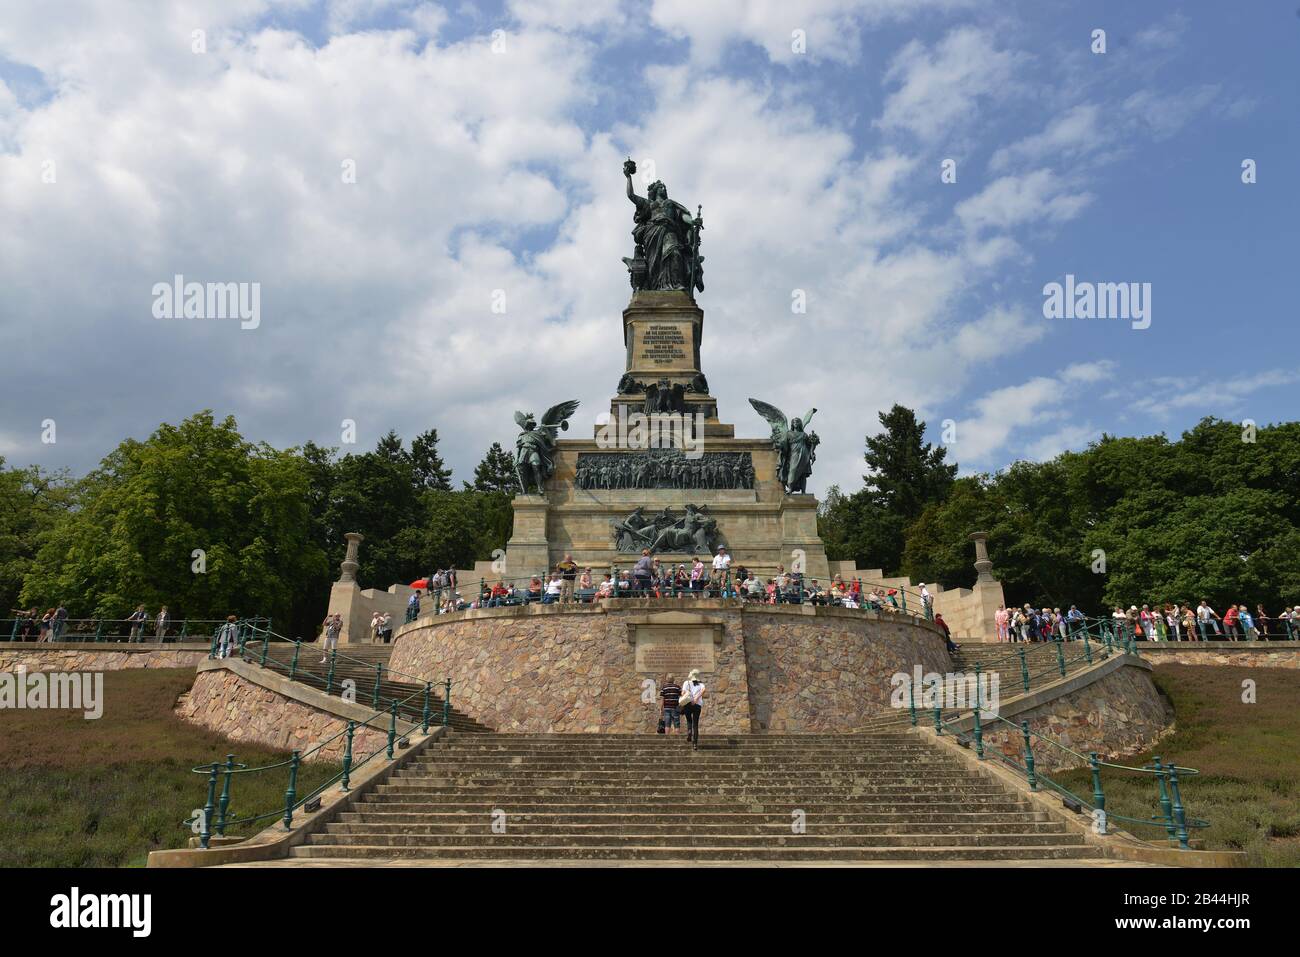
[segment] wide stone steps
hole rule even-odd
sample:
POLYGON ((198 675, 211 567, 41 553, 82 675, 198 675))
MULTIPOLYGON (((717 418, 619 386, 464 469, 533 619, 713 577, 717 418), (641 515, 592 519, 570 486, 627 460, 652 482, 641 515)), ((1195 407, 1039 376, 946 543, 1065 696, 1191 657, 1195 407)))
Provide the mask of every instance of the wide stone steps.
MULTIPOLYGON (((629 814, 678 813, 689 815, 745 812, 789 814, 795 808, 810 814, 846 813, 846 806, 857 812, 874 815, 974 813, 1005 814, 1030 813, 1025 805, 1005 794, 988 799, 967 800, 957 812, 951 800, 927 801, 911 798, 904 800, 854 800, 851 805, 843 802, 823 803, 818 800, 800 801, 797 806, 788 801, 767 801, 749 800, 742 804, 732 800, 710 802, 702 800, 685 804, 674 805, 670 811, 661 798, 653 796, 602 803, 599 807, 606 813, 629 814)), ((498 801, 473 800, 467 795, 441 802, 424 800, 404 801, 395 799, 363 802, 357 806, 366 814, 429 814, 439 816, 453 814, 490 814, 500 809, 512 814, 579 814, 593 810, 590 802, 536 801, 513 801, 505 805, 498 801)))
MULTIPOLYGON (((601 836, 654 835, 671 837, 717 835, 752 837, 785 837, 792 833, 791 819, 788 815, 784 820, 768 818, 760 821, 718 822, 690 822, 677 819, 585 824, 518 821, 511 816, 506 819, 510 827, 523 828, 528 836, 601 836)), ((898 835, 947 835, 1030 834, 1062 835, 1065 827, 1057 822, 995 821, 973 822, 927 821, 899 823, 859 822, 828 822, 817 818, 805 821, 807 832, 824 835, 888 837, 898 835)), ((489 815, 476 822, 379 823, 375 822, 337 822, 329 825, 326 833, 313 836, 327 842, 330 835, 399 835, 403 837, 461 835, 479 835, 491 838, 497 837, 489 815)))
POLYGON ((605 846, 538 846, 503 842, 485 845, 407 846, 384 844, 358 845, 319 844, 294 847, 291 857, 341 859, 361 863, 367 860, 434 859, 444 863, 490 861, 532 862, 598 860, 689 862, 777 863, 782 862, 814 863, 989 861, 1023 861, 1097 858, 1097 851, 1083 844, 967 846, 946 845, 927 847, 881 847, 875 848, 783 846, 773 844, 757 847, 725 847, 703 842, 664 847, 639 845, 605 846))
MULTIPOLYGON (((614 827, 665 824, 672 826, 719 825, 766 826, 777 820, 777 826, 789 827, 789 811, 746 812, 733 810, 701 813, 680 810, 659 812, 551 813, 543 811, 519 812, 513 804, 508 812, 512 823, 544 829, 587 826, 614 827)), ((985 827, 993 830, 1020 828, 1032 823, 1050 821, 1045 812, 1016 810, 1016 805, 1008 804, 1003 810, 995 812, 952 811, 948 810, 895 812, 865 811, 854 813, 828 810, 812 811, 803 808, 809 822, 820 826, 855 825, 873 829, 915 825, 938 831, 951 827, 985 827)), ((476 811, 459 810, 444 813, 418 812, 410 813, 371 809, 342 813, 337 824, 367 824, 381 826, 423 825, 457 827, 482 827, 496 809, 484 804, 476 811)))
POLYGON ((793 735, 704 735, 696 752, 682 738, 641 734, 595 735, 451 734, 435 743, 291 852, 294 857, 340 859, 359 863, 401 859, 436 862, 689 861, 728 863, 803 863, 1083 860, 1100 856, 1079 833, 995 779, 983 776, 911 731, 893 728, 876 733, 793 735))
POLYGON ((575 831, 555 833, 510 833, 508 826, 504 835, 491 833, 398 833, 361 830, 354 833, 331 832, 311 835, 309 845, 368 846, 383 843, 393 847, 408 847, 428 849, 474 846, 489 848, 504 836, 511 845, 544 848, 611 848, 631 846, 688 848, 694 844, 704 842, 717 847, 762 849, 773 845, 815 848, 881 848, 945 846, 954 847, 985 847, 1009 842, 1022 846, 1053 846, 1072 843, 1062 832, 991 834, 985 833, 892 833, 873 835, 858 832, 838 833, 816 833, 811 829, 795 834, 788 822, 783 828, 766 833, 739 833, 715 832, 706 834, 680 830, 651 833, 626 832, 591 834, 575 831))

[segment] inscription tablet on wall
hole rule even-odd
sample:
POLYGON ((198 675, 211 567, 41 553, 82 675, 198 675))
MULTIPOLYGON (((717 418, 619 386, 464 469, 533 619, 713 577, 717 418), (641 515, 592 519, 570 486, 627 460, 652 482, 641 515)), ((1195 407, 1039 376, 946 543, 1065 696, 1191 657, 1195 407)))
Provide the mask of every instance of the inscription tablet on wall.
POLYGON ((715 665, 714 629, 710 626, 701 627, 638 625, 635 634, 635 666, 638 673, 671 674, 678 680, 684 679, 690 670, 697 669, 704 673, 714 671, 715 665))

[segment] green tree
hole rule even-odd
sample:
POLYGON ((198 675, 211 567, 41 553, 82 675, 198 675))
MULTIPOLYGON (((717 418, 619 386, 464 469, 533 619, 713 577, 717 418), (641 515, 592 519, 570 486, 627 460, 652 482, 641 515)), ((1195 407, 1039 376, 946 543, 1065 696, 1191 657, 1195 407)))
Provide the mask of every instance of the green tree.
POLYGON ((311 539, 307 499, 309 480, 300 455, 246 442, 229 416, 218 424, 206 410, 175 426, 164 424, 146 441, 125 440, 76 486, 74 506, 41 539, 40 548, 23 586, 23 601, 46 605, 65 602, 73 616, 120 618, 141 602, 152 611, 165 602, 176 617, 205 618, 261 614, 288 621, 306 587, 323 572, 325 558, 311 539))
POLYGON ((929 504, 944 501, 952 485, 958 466, 946 463, 947 449, 924 442, 925 424, 918 421, 913 411, 898 404, 878 416, 883 432, 866 438, 864 488, 848 496, 835 489, 836 495, 819 514, 819 528, 831 559, 854 559, 861 568, 880 567, 887 576, 898 574, 902 565, 907 530, 929 504))
POLYGON ((463 483, 467 490, 471 489, 484 492, 498 492, 513 496, 518 490, 518 481, 515 470, 514 458, 502 448, 499 442, 493 442, 481 461, 475 468, 473 484, 463 483))
POLYGON ((433 490, 450 490, 452 470, 446 468, 437 448, 439 439, 437 429, 430 429, 418 435, 412 442, 410 454, 415 482, 418 489, 422 491, 433 490))
POLYGON ((38 542, 66 513, 73 499, 73 484, 65 470, 49 474, 36 466, 25 468, 7 468, 0 456, 0 617, 6 617, 18 604, 23 582, 36 555, 38 542))

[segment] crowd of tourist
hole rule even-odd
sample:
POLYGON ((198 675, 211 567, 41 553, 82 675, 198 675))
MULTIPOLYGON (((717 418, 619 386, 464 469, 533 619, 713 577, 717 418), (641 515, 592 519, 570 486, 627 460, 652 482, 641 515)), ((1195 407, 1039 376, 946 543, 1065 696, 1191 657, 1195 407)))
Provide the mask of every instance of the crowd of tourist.
MULTIPOLYGON (((86 619, 74 623, 82 634, 100 637, 117 637, 133 642, 145 640, 151 629, 155 640, 164 641, 169 635, 173 622, 167 605, 163 605, 155 615, 148 612, 143 604, 139 604, 124 620, 86 619)), ((13 616, 10 634, 4 637, 19 641, 45 642, 62 640, 68 631, 69 615, 66 607, 61 604, 42 613, 38 608, 9 610, 13 616)))
MULTIPOLYGON (((1131 605, 1127 610, 1117 605, 1108 616, 1098 616, 1090 621, 1110 619, 1112 633, 1137 640, 1163 641, 1291 639, 1300 635, 1300 604, 1271 617, 1260 604, 1252 615, 1246 604, 1229 605, 1222 615, 1203 599, 1197 606, 1181 603, 1131 605)), ((1024 642, 1069 639, 1082 633, 1090 619, 1073 604, 1064 614, 1059 607, 1036 609, 1027 604, 1020 608, 999 607, 995 615, 997 641, 1024 642)))
MULTIPOLYGON (((547 574, 519 580, 502 578, 483 586, 477 598, 466 599, 455 587, 429 591, 437 614, 481 607, 497 607, 539 603, 584 603, 609 598, 655 598, 728 597, 759 604, 810 604, 913 613, 930 617, 932 599, 924 583, 908 608, 907 598, 899 588, 866 585, 859 579, 834 575, 826 582, 778 566, 775 575, 765 578, 734 562, 724 546, 708 562, 696 555, 687 563, 664 562, 645 549, 631 568, 597 573, 590 567, 580 567, 569 553, 547 574)), ((408 600, 407 621, 418 618, 425 594, 417 589, 408 600)))
MULTIPOLYGON (((452 586, 430 591, 438 614, 475 608, 595 601, 610 598, 656 598, 727 597, 760 604, 809 604, 912 614, 933 619, 947 631, 947 627, 933 611, 933 598, 924 582, 908 595, 898 588, 868 583, 834 574, 826 582, 778 566, 775 574, 765 578, 734 562, 725 547, 720 547, 710 560, 695 555, 688 564, 664 561, 644 549, 630 569, 598 572, 578 565, 569 553, 549 573, 518 580, 503 578, 482 586, 479 596, 467 598, 452 586)), ((1259 605, 1253 613, 1244 605, 1231 605, 1221 614, 1203 600, 1198 606, 1172 604, 1117 607, 1104 619, 1113 623, 1113 632, 1133 639, 1158 641, 1286 639, 1300 636, 1300 605, 1271 616, 1259 605)), ((1087 615, 1076 606, 1035 608, 1028 604, 1018 608, 999 607, 995 617, 998 641, 1031 642, 1077 638, 1100 617, 1087 615)), ((407 621, 419 616, 420 592, 412 594, 407 621)))

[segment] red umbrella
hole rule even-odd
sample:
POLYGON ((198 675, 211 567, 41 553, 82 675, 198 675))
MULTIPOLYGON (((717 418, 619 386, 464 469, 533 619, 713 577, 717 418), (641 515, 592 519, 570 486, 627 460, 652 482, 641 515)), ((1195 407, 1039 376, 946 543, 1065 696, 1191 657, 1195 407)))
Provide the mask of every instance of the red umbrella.
POLYGON ((426 589, 428 585, 426 578, 421 578, 411 583, 409 587, 413 589, 426 589))

